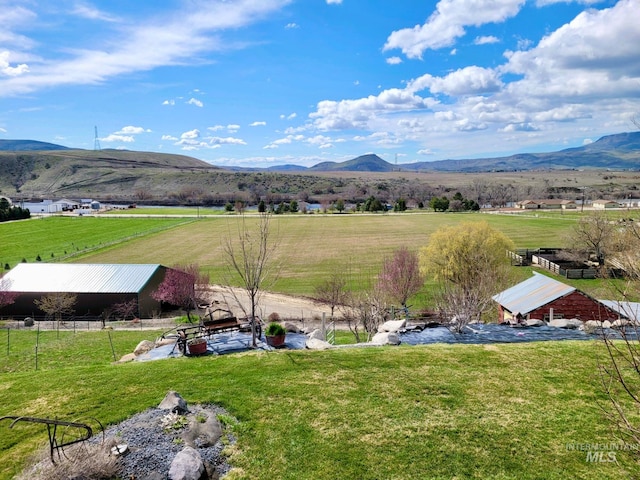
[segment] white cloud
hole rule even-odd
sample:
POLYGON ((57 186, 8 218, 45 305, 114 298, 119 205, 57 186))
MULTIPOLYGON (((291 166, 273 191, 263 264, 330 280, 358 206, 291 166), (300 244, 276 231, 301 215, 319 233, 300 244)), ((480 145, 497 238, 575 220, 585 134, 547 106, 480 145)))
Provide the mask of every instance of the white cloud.
POLYGON ((7 133, 7 130, 1 127, 0 128, 0 132, 5 133, 7 133))
POLYGON ((8 51, 2 51, 0 54, 0 74, 12 77, 19 76, 29 72, 29 66, 26 64, 20 64, 15 66, 11 66, 9 62, 10 52, 8 51))
POLYGON ((294 23, 288 23, 285 27, 285 29, 296 29, 300 28, 298 24, 294 23))
POLYGON ((180 138, 183 139, 196 139, 200 137, 200 132, 198 129, 195 129, 182 133, 180 138))
POLYGON ((417 152, 420 155, 430 156, 434 155, 434 152, 430 149, 422 149, 417 152))
POLYGON ((148 129, 144 129, 143 127, 127 126, 125 126, 120 130, 114 133, 117 134, 132 135, 144 133, 149 133, 152 131, 148 129))
POLYGON ((169 100, 164 100, 162 103, 162 105, 167 105, 171 106, 175 105, 175 100, 171 99, 169 100))
POLYGON ((246 142, 242 139, 231 137, 221 138, 223 137, 213 137, 208 140, 211 145, 246 145, 246 142))
POLYGON ((101 142, 123 142, 130 143, 135 142, 134 136, 124 135, 115 134, 111 134, 106 137, 100 139, 101 142))
POLYGON ((332 4, 336 4, 337 5, 342 4, 342 1, 344 0, 326 0, 326 3, 330 5, 332 4))
POLYGON ((203 102, 199 100, 194 98, 190 98, 186 103, 190 105, 194 105, 201 108, 204 106, 203 102))
POLYGON ((493 36, 479 36, 474 39, 474 44, 479 45, 481 45, 499 43, 500 41, 497 37, 493 36))
POLYGON ((409 58, 421 58, 424 51, 428 49, 438 49, 453 45, 456 39, 464 35, 466 26, 479 26, 489 23, 498 23, 516 15, 524 4, 526 0, 442 0, 436 5, 436 9, 427 20, 425 24, 395 31, 390 34, 382 50, 400 49, 409 58))
POLYGON ((225 129, 225 126, 221 125, 214 125, 216 126, 208 127, 207 130, 214 131, 219 131, 225 129))
POLYGON ((100 10, 92 5, 85 3, 77 3, 74 7, 71 12, 72 14, 86 19, 93 20, 98 20, 108 22, 117 22, 118 18, 114 16, 100 10))
POLYGON ((402 63, 402 59, 400 57, 396 56, 393 56, 386 59, 386 63, 392 65, 396 65, 402 63))
POLYGON ((249 124, 250 127, 265 126, 267 125, 267 122, 263 121, 256 121, 249 124))
MULTIPOLYGON (((54 53, 30 63, 28 73, 8 79, 0 79, 0 97, 23 94, 55 86, 97 84, 120 75, 149 70, 164 66, 182 65, 201 61, 205 53, 241 48, 243 44, 225 42, 220 37, 220 32, 239 29, 257 21, 285 6, 291 0, 265 0, 259 1, 245 0, 236 2, 187 2, 188 7, 163 15, 157 15, 144 18, 128 18, 119 25, 119 29, 95 37, 104 40, 100 43, 80 45, 75 49, 66 49, 64 57, 59 57, 54 53)), ((4 45, 19 44, 23 50, 35 42, 12 31, 19 22, 29 24, 36 14, 22 7, 12 7, 0 11, 0 40, 4 45)))
POLYGON ((161 139, 165 141, 177 141, 178 139, 177 137, 170 135, 164 134, 166 135, 162 135, 161 139))
POLYGON ((241 128, 240 125, 234 124, 230 124, 225 128, 231 133, 235 133, 241 128))

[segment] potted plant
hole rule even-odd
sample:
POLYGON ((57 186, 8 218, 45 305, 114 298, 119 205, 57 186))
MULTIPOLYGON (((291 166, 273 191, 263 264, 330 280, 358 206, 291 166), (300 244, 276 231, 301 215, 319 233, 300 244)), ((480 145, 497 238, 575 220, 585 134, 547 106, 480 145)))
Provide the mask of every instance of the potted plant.
POLYGON ((188 341, 187 344, 190 355, 198 355, 206 353, 207 349, 207 342, 205 338, 200 337, 198 338, 194 338, 188 341))
POLYGON ((284 345, 286 337, 286 331, 282 325, 276 322, 271 322, 267 327, 265 331, 265 337, 268 345, 275 348, 281 347, 284 345))

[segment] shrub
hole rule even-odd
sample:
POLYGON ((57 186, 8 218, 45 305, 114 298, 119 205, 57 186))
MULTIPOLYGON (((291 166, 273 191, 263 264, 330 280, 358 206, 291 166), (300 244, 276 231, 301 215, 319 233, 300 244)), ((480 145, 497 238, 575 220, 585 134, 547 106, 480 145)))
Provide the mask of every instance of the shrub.
POLYGON ((280 317, 278 313, 277 312, 273 312, 268 316, 268 320, 271 322, 276 322, 280 321, 280 317))
POLYGON ((271 322, 268 326, 265 332, 265 335, 270 336, 275 336, 282 335, 286 334, 286 331, 283 326, 276 322, 271 322))

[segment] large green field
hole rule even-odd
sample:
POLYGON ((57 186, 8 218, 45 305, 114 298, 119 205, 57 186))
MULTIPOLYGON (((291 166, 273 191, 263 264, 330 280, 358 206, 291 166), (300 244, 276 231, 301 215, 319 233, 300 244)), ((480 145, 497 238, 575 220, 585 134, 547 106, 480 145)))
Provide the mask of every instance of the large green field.
MULTIPOLYGON (((240 421, 233 429, 238 441, 230 461, 239 470, 230 478, 263 479, 447 479, 451 478, 548 479, 628 479, 640 474, 637 464, 625 453, 617 452, 617 463, 588 462, 583 445, 616 443, 617 439, 598 406, 607 403, 597 376, 596 342, 544 342, 523 344, 410 346, 326 351, 257 352, 246 354, 111 364, 112 354, 106 331, 42 336, 39 369, 34 370, 33 353, 34 332, 13 332, 8 356, 4 339, 0 343, 0 415, 23 415, 81 421, 95 418, 105 425, 117 423, 133 414, 157 405, 169 390, 176 390, 190 403, 218 403, 240 421)), ((20 424, 9 430, 7 421, 0 423, 0 479, 11 479, 35 449, 48 445, 45 426, 20 424)), ((117 355, 131 351, 141 338, 153 339, 154 332, 110 332, 117 355)))
MULTIPOLYGON (((72 420, 95 417, 107 426, 158 404, 169 389, 178 391, 191 403, 215 403, 224 407, 241 422, 233 428, 238 441, 230 461, 238 469, 231 478, 272 479, 396 478, 601 479, 631 478, 640 476, 637 460, 620 451, 616 463, 587 462, 585 445, 616 443, 616 437, 599 406, 607 403, 597 373, 602 346, 595 342, 544 342, 523 344, 410 346, 326 351, 252 352, 246 354, 112 364, 113 357, 132 351, 141 339, 154 339, 158 332, 122 331, 44 333, 40 339, 37 371, 35 367, 35 332, 0 330, 0 415, 24 415, 72 420)), ((308 294, 322 277, 341 267, 363 281, 379 268, 384 256, 403 245, 416 249, 428 243, 429 235, 440 227, 464 221, 486 221, 513 239, 517 247, 559 246, 579 215, 519 216, 508 215, 419 213, 372 215, 302 215, 273 217, 273 228, 278 232, 281 278, 274 288, 282 292, 308 294)), ((225 279, 224 239, 237 234, 238 216, 217 216, 203 219, 105 218, 52 218, 0 225, 0 259, 12 265, 22 258, 52 261, 73 253, 66 261, 90 262, 199 263, 215 283, 225 279)), ((35 450, 48 444, 43 425, 9 427, 7 421, 0 423, 0 480, 12 478, 35 450)), ((531 269, 517 268, 518 276, 527 277, 531 269)))

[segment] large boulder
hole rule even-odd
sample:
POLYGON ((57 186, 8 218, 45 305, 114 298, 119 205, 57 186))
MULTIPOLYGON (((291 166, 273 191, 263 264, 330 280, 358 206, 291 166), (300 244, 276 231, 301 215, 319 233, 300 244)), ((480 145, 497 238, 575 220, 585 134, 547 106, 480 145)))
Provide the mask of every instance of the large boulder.
POLYGON ((174 413, 183 414, 188 412, 188 408, 187 403, 177 392, 173 391, 169 391, 165 397, 162 401, 158 406, 159 409, 164 410, 169 410, 174 413))
POLYGON ((308 339, 315 339, 325 341, 325 337, 320 329, 316 329, 307 335, 308 339))
POLYGON ((401 343, 398 334, 394 332, 381 332, 374 335, 370 343, 377 345, 398 345, 401 343))
POLYGON ((380 333, 385 332, 392 332, 396 333, 402 329, 406 328, 406 320, 391 320, 393 321, 388 321, 379 326, 377 331, 380 333))
POLYGON ((305 345, 307 349, 316 350, 325 350, 333 348, 333 345, 323 340, 316 338, 308 338, 306 341, 305 345))
POLYGON ((582 326, 583 322, 577 319, 554 319, 549 322, 549 326, 566 329, 576 329, 582 326))
POLYGON ((588 320, 582 325, 582 329, 585 333, 590 334, 598 333, 602 332, 603 326, 603 322, 601 322, 593 320, 588 320))
POLYGON ((537 327, 544 326, 545 324, 545 322, 541 320, 537 319, 527 319, 525 322, 528 327, 537 327))
POLYGON ((285 322, 284 327, 287 332, 299 334, 302 332, 298 326, 291 322, 285 322))
POLYGON ((200 453, 189 445, 177 454, 171 464, 168 476, 170 480, 200 480, 205 471, 205 467, 200 453))
POLYGON ((142 355, 154 349, 155 347, 155 343, 151 341, 147 340, 142 340, 135 348, 133 353, 137 356, 142 355))

